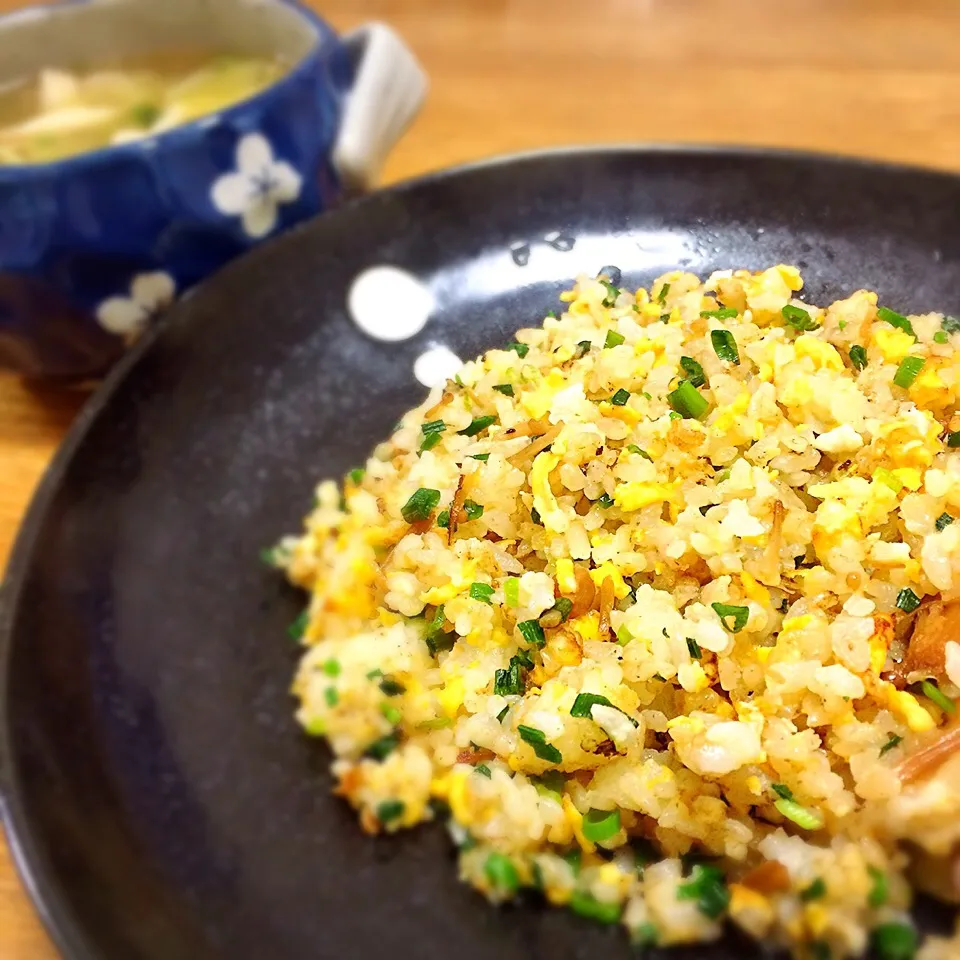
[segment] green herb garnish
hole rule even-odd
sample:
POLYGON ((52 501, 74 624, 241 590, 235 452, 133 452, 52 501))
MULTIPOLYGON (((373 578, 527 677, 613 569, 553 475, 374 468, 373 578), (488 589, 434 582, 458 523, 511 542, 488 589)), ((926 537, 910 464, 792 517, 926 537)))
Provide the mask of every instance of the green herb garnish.
POLYGON ((827 892, 827 887, 823 878, 817 877, 810 885, 800 892, 800 899, 804 902, 809 902, 824 897, 827 892))
POLYGON ((305 633, 309 620, 309 611, 305 610, 287 627, 287 633, 290 639, 296 641, 300 641, 305 633))
POLYGON ((919 685, 920 692, 945 712, 951 714, 955 713, 956 709, 954 702, 950 699, 940 690, 935 681, 927 679, 922 681, 919 685))
POLYGON ((862 346, 856 344, 850 347, 849 354, 852 366, 859 371, 864 369, 868 363, 868 359, 866 349, 862 346))
POLYGON ((522 740, 531 746, 539 759, 558 764, 562 762, 562 755, 556 747, 547 743, 544 732, 539 729, 521 724, 516 728, 522 740))
MULTIPOLYGON (((494 694, 502 696, 517 695, 523 695, 525 685, 521 665, 512 660, 507 669, 497 669, 494 678, 494 694)), ((502 721, 502 715, 497 717, 502 721)), ((505 714, 507 708, 503 708, 505 714)))
POLYGON ((899 745, 903 739, 901 736, 895 734, 891 734, 887 742, 880 749, 879 755, 882 756, 899 745))
POLYGON ((583 816, 582 825, 582 830, 584 837, 594 843, 602 843, 612 838, 620 831, 621 825, 620 809, 608 810, 601 810, 591 809, 583 816))
POLYGON ((946 441, 948 448, 955 448, 960 447, 960 430, 955 432, 950 432, 947 434, 946 441))
POLYGON ((527 620, 517 624, 518 629, 526 642, 531 645, 539 648, 544 646, 545 642, 545 636, 542 628, 537 620, 527 620))
POLYGON ((406 690, 404 685, 391 677, 387 676, 381 680, 379 686, 380 690, 387 696, 395 696, 402 695, 406 690))
POLYGON ((611 925, 617 923, 621 916, 623 908, 621 904, 612 902, 601 901, 584 891, 577 889, 572 894, 568 905, 572 911, 582 917, 602 923, 611 925))
POLYGON ((396 800, 383 801, 377 808, 376 813, 377 819, 382 823, 388 823, 399 818, 403 815, 405 809, 405 805, 402 801, 396 800))
POLYGON ((697 641, 691 638, 686 638, 686 642, 690 656, 696 660, 700 660, 702 656, 702 651, 697 641))
POLYGON ((410 524, 428 519, 440 501, 440 494, 439 490, 427 488, 419 488, 408 500, 402 508, 401 512, 404 520, 410 524))
POLYGON ((512 896, 516 893, 519 887, 519 876, 516 868, 511 860, 506 856, 497 852, 489 854, 484 866, 484 873, 492 888, 501 895, 512 896))
POLYGON ((935 526, 938 531, 941 531, 954 522, 954 518, 949 514, 945 512, 938 517, 935 523, 935 526))
POLYGON ((681 900, 695 900, 700 911, 710 919, 718 919, 727 909, 730 899, 730 893, 723 874, 719 869, 711 865, 697 864, 694 868, 691 879, 677 888, 677 897, 681 900))
POLYGON ((711 331, 711 341, 715 352, 720 359, 738 365, 740 360, 737 344, 733 334, 727 330, 718 329, 711 331))
POLYGON ((916 335, 912 324, 907 317, 885 307, 877 307, 877 318, 908 333, 916 339, 916 335))
POLYGON ((352 469, 348 474, 348 477, 353 484, 357 486, 361 483, 365 474, 365 468, 360 467, 352 469))
POLYGON ((739 606, 714 602, 711 606, 720 618, 725 628, 731 632, 736 633, 743 629, 749 618, 749 608, 746 606, 739 606), (732 618, 732 627, 727 621, 728 618, 732 618))
POLYGON ((939 345, 943 345, 948 343, 949 339, 948 334, 942 330, 934 333, 933 337, 933 341, 939 345))
POLYGON ((684 356, 680 357, 680 366, 687 375, 686 379, 692 386, 697 387, 703 386, 706 381, 705 373, 701 364, 692 358, 684 356))
POLYGON ((592 719, 591 713, 593 706, 598 705, 613 707, 613 705, 609 699, 604 696, 590 693, 580 693, 576 698, 570 711, 570 715, 574 717, 581 718, 592 719))
POLYGON ((625 341, 625 337, 619 333, 613 330, 608 330, 604 343, 604 348, 607 349, 623 344, 625 341))
POLYGON ((907 613, 915 611, 920 606, 921 600, 911 588, 903 588, 898 594, 896 601, 896 607, 907 613))
POLYGON ((376 740, 368 746, 364 752, 364 756, 378 761, 382 761, 394 751, 399 744, 399 737, 395 732, 386 735, 376 740))
POLYGON ((496 422, 497 417, 492 415, 488 415, 474 418, 468 426, 462 430, 458 431, 458 434, 469 437, 474 437, 496 422))
POLYGON ((505 602, 507 606, 516 607, 519 605, 519 590, 520 582, 519 578, 513 577, 509 577, 504 580, 503 585, 505 602))
POLYGON ((604 492, 597 498, 596 503, 603 509, 608 509, 614 505, 614 499, 608 494, 604 492))
POLYGON ((812 811, 793 800, 781 798, 774 802, 775 808, 786 818, 805 830, 816 830, 822 828, 824 824, 822 816, 817 811, 812 811))
POLYGON ((811 331, 819 328, 819 324, 817 324, 806 310, 792 304, 787 304, 781 309, 781 314, 788 324, 799 331, 811 331))
POLYGON ((473 582, 470 587, 469 594, 470 598, 488 604, 492 604, 492 599, 494 592, 494 588, 488 584, 477 582, 473 582))
POLYGON ((886 904, 889 896, 889 889, 886 875, 876 867, 868 866, 868 871, 872 879, 872 886, 868 896, 868 903, 870 907, 876 909, 886 904))
POLYGON ((334 687, 328 687, 324 692, 325 701, 328 707, 332 708, 336 707, 339 701, 339 695, 337 689, 334 687))
POLYGON ((685 380, 680 383, 676 389, 668 394, 667 399, 670 405, 679 416, 692 419, 700 419, 706 412, 709 406, 708 401, 701 395, 690 381, 685 380))
POLYGON ((506 345, 504 349, 509 351, 511 350, 517 353, 520 358, 525 358, 529 351, 529 345, 513 342, 506 345))
POLYGON ((925 359, 920 357, 908 356, 901 361, 895 374, 893 380, 894 384, 904 389, 907 389, 914 383, 925 364, 925 359))
POLYGON ((476 772, 481 775, 488 779, 492 779, 492 772, 487 764, 478 764, 475 768, 476 772))
POLYGON ((701 311, 699 315, 703 318, 711 318, 719 320, 735 319, 738 315, 738 311, 733 308, 726 307, 711 311, 701 311))
POLYGON ((913 960, 918 946, 918 940, 916 932, 911 926, 901 923, 892 922, 880 925, 873 930, 871 938, 873 947, 878 960, 913 960))
POLYGON ((626 390, 621 388, 616 391, 610 400, 611 404, 618 406, 622 406, 626 405, 630 397, 630 393, 626 390))
POLYGON ((627 445, 627 450, 642 457, 648 461, 652 462, 652 458, 647 451, 644 450, 637 445, 632 443, 627 445))

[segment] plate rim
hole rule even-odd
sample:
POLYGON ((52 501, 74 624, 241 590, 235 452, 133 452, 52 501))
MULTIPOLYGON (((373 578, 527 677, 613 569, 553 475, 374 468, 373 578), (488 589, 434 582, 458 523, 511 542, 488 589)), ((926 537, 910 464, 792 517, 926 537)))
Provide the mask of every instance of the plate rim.
POLYGON ((233 260, 173 304, 118 361, 85 402, 42 473, 20 521, 0 583, 0 821, 18 877, 55 948, 65 960, 114 960, 90 948, 82 924, 76 922, 60 887, 48 873, 29 822, 13 757, 12 725, 9 709, 9 669, 17 610, 43 522, 69 466, 101 414, 144 355, 148 353, 186 303, 225 272, 239 268, 266 249, 309 231, 318 221, 355 215, 369 205, 479 171, 526 163, 619 155, 638 158, 654 155, 795 163, 819 167, 835 167, 872 174, 885 173, 900 176, 926 176, 960 185, 960 172, 943 168, 843 153, 800 148, 724 143, 626 142, 596 145, 576 144, 499 154, 419 174, 353 198, 274 237, 233 260))

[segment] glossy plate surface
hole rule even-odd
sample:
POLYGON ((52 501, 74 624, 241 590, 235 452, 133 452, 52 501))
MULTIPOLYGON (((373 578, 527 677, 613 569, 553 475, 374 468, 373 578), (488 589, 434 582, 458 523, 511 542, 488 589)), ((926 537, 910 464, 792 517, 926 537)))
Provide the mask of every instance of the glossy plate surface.
MULTIPOLYGON (((645 282, 666 269, 710 270, 788 262, 803 268, 810 298, 819 301, 868 286, 897 310, 960 313, 960 179, 943 174, 807 156, 747 152, 624 149, 532 155, 447 173, 375 195, 308 224, 229 267, 185 301, 125 360, 84 412, 37 495, 15 551, 3 596, 0 742, 7 826, 44 918, 69 960, 356 960, 393 955, 427 960, 630 957, 624 934, 534 906, 496 911, 457 880, 448 841, 435 826, 383 840, 365 837, 345 804, 330 796, 327 750, 297 733, 288 690, 297 657, 284 632, 303 602, 257 561, 258 549, 299 526, 316 478, 340 475, 356 464, 426 390, 413 378, 413 362, 432 345, 443 344, 465 359, 508 339, 518 326, 536 323, 575 274, 618 264, 629 282, 645 282), (429 286, 437 306, 425 327, 411 339, 386 344, 362 334, 345 309, 348 287, 362 270, 381 263, 402 267, 429 286)), ((719 945, 678 951, 674 957, 716 960, 761 954, 731 937, 719 945)), ((946 926, 946 913, 920 908, 925 929, 946 926)))

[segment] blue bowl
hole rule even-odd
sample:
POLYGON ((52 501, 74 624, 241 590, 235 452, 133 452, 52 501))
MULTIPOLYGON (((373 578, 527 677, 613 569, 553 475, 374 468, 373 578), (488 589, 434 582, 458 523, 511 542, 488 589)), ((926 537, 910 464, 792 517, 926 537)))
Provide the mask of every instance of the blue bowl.
POLYGON ((34 8, 0 18, 0 82, 31 74, 45 66, 93 66, 122 58, 203 45, 222 52, 283 57, 296 65, 270 88, 225 110, 143 140, 101 149, 47 164, 0 166, 0 363, 34 376, 81 378, 101 375, 165 307, 219 267, 259 242, 331 207, 346 190, 365 187, 422 103, 426 80, 411 53, 389 28, 374 23, 342 39, 310 11, 292 0, 78 0, 34 8))

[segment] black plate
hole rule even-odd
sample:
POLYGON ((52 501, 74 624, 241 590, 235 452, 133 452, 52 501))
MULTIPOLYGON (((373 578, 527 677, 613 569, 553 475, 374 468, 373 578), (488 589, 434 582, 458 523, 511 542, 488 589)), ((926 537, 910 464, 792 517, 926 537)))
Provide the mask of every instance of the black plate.
MULTIPOLYGON (((798 263, 815 300, 873 287, 895 309, 960 311, 960 179, 944 174, 817 157, 736 151, 623 149, 534 155, 447 173, 369 197, 283 237, 233 265, 172 311, 161 331, 136 348, 86 408, 43 482, 18 541, 5 590, 1 742, 6 821, 21 870, 58 945, 71 960, 352 960, 395 955, 430 960, 628 957, 624 934, 534 906, 497 912, 457 880, 447 841, 435 827, 377 840, 364 837, 344 803, 331 797, 327 750, 297 733, 288 692, 296 655, 283 633, 302 602, 256 561, 259 548, 298 526, 317 477, 339 475, 358 462, 424 392, 411 375, 412 362, 429 342, 443 342, 465 358, 506 340, 516 327, 539 317, 573 276, 613 262, 637 283, 676 266, 704 274, 716 268, 798 263), (397 345, 367 340, 345 315, 345 290, 357 271, 376 262, 401 265, 431 284, 440 307, 421 335, 397 345)), ((758 954, 757 948, 732 941, 675 955, 708 960, 758 954)), ((946 911, 925 910, 925 929, 944 928, 946 911)))

